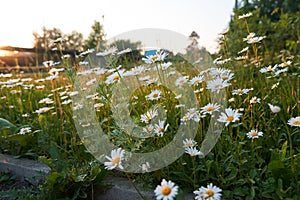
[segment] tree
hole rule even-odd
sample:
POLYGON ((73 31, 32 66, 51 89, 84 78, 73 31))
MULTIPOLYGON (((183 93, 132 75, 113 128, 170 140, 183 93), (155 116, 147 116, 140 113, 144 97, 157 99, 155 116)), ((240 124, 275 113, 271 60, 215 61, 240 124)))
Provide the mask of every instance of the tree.
POLYGON ((75 31, 70 32, 72 33, 66 34, 64 43, 62 45, 63 49, 68 50, 66 49, 82 51, 83 49, 83 37, 82 33, 77 32, 75 31))
POLYGON ((65 34, 59 29, 58 28, 48 29, 44 26, 42 29, 42 35, 40 35, 36 32, 33 33, 34 39, 34 47, 38 49, 45 49, 46 51, 53 48, 54 47, 51 43, 51 41, 55 41, 59 38, 63 38, 63 42, 60 43, 61 47, 60 45, 61 50, 78 50, 78 51, 82 50, 83 36, 81 33, 74 31, 70 32, 72 33, 65 34))
POLYGON ((33 33, 34 39, 34 47, 40 49, 50 49, 50 41, 52 40, 56 40, 57 38, 61 38, 63 35, 62 31, 59 29, 58 28, 48 29, 45 27, 43 27, 42 30, 42 34, 40 35, 39 33, 35 32, 33 33))
POLYGON ((200 51, 198 41, 200 37, 194 30, 190 35, 189 38, 191 40, 191 44, 186 48, 187 54, 186 52, 187 58, 188 60, 194 62, 200 59, 200 51))
POLYGON ((104 32, 103 24, 102 26, 99 21, 94 21, 94 23, 91 28, 92 28, 92 30, 88 37, 84 42, 84 48, 85 50, 90 49, 94 49, 97 51, 105 50, 106 44, 106 38, 105 40, 106 35, 104 32))
MULTIPOLYGON (((247 1, 252 9, 245 11, 242 6, 234 10, 234 15, 229 24, 229 32, 225 35, 226 41, 226 45, 222 45, 220 54, 226 52, 226 57, 237 56, 237 52, 248 46, 252 47, 242 40, 251 32, 255 33, 258 36, 265 36, 262 42, 257 44, 258 48, 260 48, 259 52, 261 53, 260 57, 263 58, 266 64, 272 61, 275 61, 282 50, 288 50, 291 54, 298 55, 300 48, 299 42, 300 18, 300 9, 295 12, 290 7, 286 13, 284 8, 292 4, 295 0, 277 0, 271 1, 259 0, 247 1), (254 15, 246 19, 239 19, 239 16, 250 12, 254 15)), ((254 53, 251 47, 248 52, 254 53)), ((298 7, 298 4, 293 6, 298 7)))
POLYGON ((115 46, 116 48, 117 46, 118 50, 123 50, 127 48, 129 48, 133 50, 137 50, 141 48, 142 43, 140 41, 136 42, 133 42, 128 39, 129 40, 117 40, 111 43, 110 46, 111 47, 115 46))

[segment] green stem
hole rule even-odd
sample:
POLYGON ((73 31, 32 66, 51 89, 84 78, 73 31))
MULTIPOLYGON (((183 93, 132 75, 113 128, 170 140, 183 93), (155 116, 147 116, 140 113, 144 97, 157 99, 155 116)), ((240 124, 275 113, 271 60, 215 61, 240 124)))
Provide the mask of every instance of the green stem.
POLYGON ((147 200, 147 198, 141 194, 141 193, 132 180, 128 174, 129 173, 125 173, 128 179, 131 183, 135 189, 138 193, 141 198, 141 199, 146 200, 147 200))
POLYGON ((193 170, 193 186, 195 190, 196 187, 196 175, 195 160, 195 156, 192 156, 192 160, 193 170))

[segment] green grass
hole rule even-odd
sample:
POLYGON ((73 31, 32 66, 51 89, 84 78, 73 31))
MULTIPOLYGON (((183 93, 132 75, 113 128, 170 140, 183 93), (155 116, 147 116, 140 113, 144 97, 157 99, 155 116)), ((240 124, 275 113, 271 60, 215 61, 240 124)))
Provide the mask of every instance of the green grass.
MULTIPOLYGON (((268 78, 272 71, 264 74, 259 71, 262 67, 269 65, 282 64, 282 59, 275 63, 265 63, 261 61, 256 65, 252 62, 260 55, 259 48, 259 43, 250 45, 254 53, 248 52, 248 59, 241 61, 235 61, 233 56, 232 61, 215 67, 229 70, 234 74, 234 78, 230 81, 231 85, 223 89, 226 95, 221 112, 226 108, 243 109, 239 111, 242 115, 237 122, 231 123, 223 128, 221 135, 215 146, 205 157, 191 156, 185 153, 173 163, 163 168, 149 173, 140 174, 126 173, 129 178, 141 181, 153 189, 163 178, 171 180, 177 184, 183 190, 191 192, 211 182, 222 189, 222 197, 228 199, 300 199, 300 129, 286 124, 290 118, 299 116, 300 103, 299 55, 295 56, 287 71, 275 77, 268 78), (263 132, 263 136, 256 139, 250 139, 245 135, 253 129, 263 132), (241 95, 233 95, 232 90, 250 88, 249 93, 241 95), (279 113, 273 113, 270 109, 268 104, 277 105, 282 109, 279 113), (261 99, 260 103, 250 104, 250 99, 255 96, 261 99)), ((32 77, 29 82, 22 82, 21 78, 25 78, 18 74, 8 78, 0 77, 1 86, 0 93, 0 116, 1 120, 0 133, 0 152, 41 160, 52 168, 52 172, 40 190, 40 195, 46 198, 61 198, 65 197, 84 198, 91 194, 87 191, 102 180, 107 172, 104 165, 96 160, 87 150, 85 145, 89 142, 93 144, 95 138, 85 138, 84 143, 79 136, 75 124, 75 120, 82 119, 89 120, 91 113, 76 115, 72 108, 76 105, 71 95, 75 88, 79 89, 79 95, 88 94, 83 88, 87 86, 82 83, 80 88, 74 86, 78 83, 74 66, 64 66, 68 69, 53 80, 35 81, 48 76, 47 74, 26 74, 26 78, 32 77), (32 132, 24 134, 19 134, 20 128, 30 127, 32 132), (50 111, 40 114, 35 112, 42 107, 50 107, 50 111), (47 104, 38 102, 47 97, 54 102, 47 104), (13 79, 20 79, 10 85, 6 82, 13 79), (63 104, 68 100, 73 100, 70 104, 63 104), (36 87, 45 85, 41 90, 36 87)), ((86 100, 86 96, 81 96, 82 105, 89 101, 91 106, 98 105, 95 114, 100 125, 108 140, 118 147, 132 152, 145 153, 160 149, 171 142, 182 124, 181 119, 183 115, 182 110, 176 107, 180 101, 174 97, 186 90, 178 90, 155 84, 148 85, 141 81, 137 81, 139 87, 131 92, 128 104, 129 116, 137 126, 144 127, 148 125, 140 120, 141 116, 154 105, 158 105, 164 108, 166 121, 169 125, 163 137, 157 136, 142 139, 134 137, 119 124, 115 121, 112 110, 115 105, 111 98, 114 86, 118 83, 106 84, 105 80, 111 73, 107 72, 102 75, 86 75, 86 82, 97 77, 96 90, 98 98, 94 100, 86 100), (161 91, 162 98, 152 101, 145 97, 156 89, 161 91)), ((202 90, 195 95, 199 109, 210 102, 215 93, 207 89, 207 81, 195 86, 191 86, 192 90, 202 90)), ((195 139, 198 143, 197 149, 199 150, 207 132, 209 123, 213 116, 208 115, 201 118, 195 139)), ((197 74, 191 65, 182 66, 182 62, 168 57, 169 61, 173 62, 169 69, 180 71, 181 75, 189 75, 189 81, 197 74)), ((174 81, 167 84, 175 84, 174 78, 165 76, 166 70, 159 70, 151 73, 159 79, 168 79, 174 81)), ((112 68, 117 68, 113 64, 117 58, 108 56, 112 68)), ((105 155, 110 156, 110 152, 105 151, 105 155)), ((92 146, 98 150, 102 147, 92 146)), ((125 166, 131 164, 124 161, 125 166)), ((155 64, 159 66, 161 62, 156 62, 155 64)), ((132 76, 132 80, 137 78, 132 76)))

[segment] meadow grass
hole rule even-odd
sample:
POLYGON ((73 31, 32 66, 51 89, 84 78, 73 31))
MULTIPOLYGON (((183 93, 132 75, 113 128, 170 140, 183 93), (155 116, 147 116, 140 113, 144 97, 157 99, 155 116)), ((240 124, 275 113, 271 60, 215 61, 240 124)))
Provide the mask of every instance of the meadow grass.
MULTIPOLYGON (((118 68, 116 50, 107 51, 105 57, 110 65, 104 68, 78 70, 78 63, 73 66, 63 63, 60 65, 66 69, 62 72, 55 70, 55 65, 48 68, 50 74, 1 74, 0 79, 1 139, 0 137, 1 152, 40 160, 46 163, 53 169, 42 191, 44 196, 51 195, 55 197, 69 196, 86 197, 86 188, 92 188, 94 183, 102 179, 108 168, 120 175, 115 169, 128 165, 120 151, 118 157, 113 157, 110 164, 99 163, 86 148, 84 144, 93 140, 79 137, 74 120, 90 116, 88 112, 83 116, 76 115, 76 111, 82 109, 85 101, 90 101, 102 128, 110 142, 124 150, 142 153, 152 152, 161 148, 170 143, 182 124, 193 121, 199 124, 195 138, 182 138, 182 147, 186 152, 173 163, 161 169, 146 173, 152 166, 144 166, 145 173, 120 173, 130 179, 140 181, 152 189, 163 179, 171 180, 179 186, 179 193, 186 191, 192 192, 211 183, 222 189, 222 197, 229 199, 300 199, 300 136, 299 121, 293 124, 287 122, 299 116, 300 102, 299 55, 291 55, 286 51, 279 54, 278 60, 273 63, 265 63, 259 48, 264 40, 252 42, 253 36, 248 37, 248 49, 241 53, 244 57, 240 60, 234 57, 216 58, 213 66, 205 73, 200 73, 188 64, 177 60, 173 57, 159 58, 162 54, 154 55, 147 60, 118 68), (127 107, 130 119, 137 125, 148 130, 151 137, 141 139, 132 136, 115 121, 112 110, 118 111, 112 101, 113 87, 127 77, 135 78, 139 87, 131 93, 127 107), (180 96, 171 89, 157 83, 161 79, 171 79, 175 88, 190 84, 198 104, 193 112, 179 103, 179 98, 186 98, 184 94, 180 96), (216 144, 211 151, 203 157, 200 148, 206 135, 210 121, 214 118, 221 124, 226 124, 216 144), (206 106, 216 94, 222 90, 226 95, 226 102, 211 114, 206 106), (157 115, 166 117, 166 121, 160 124, 158 119, 152 124, 145 117, 146 111, 153 109, 155 105, 161 108, 157 115), (92 85, 97 87, 96 92, 80 98, 83 102, 74 102, 75 97, 92 85), (215 84, 210 85, 205 76, 211 77, 210 81, 216 79, 221 79, 222 86, 215 84), (80 87, 75 87, 77 76, 87 77, 80 87), (230 116, 224 111, 228 108, 235 110, 238 115, 230 116), (149 78, 139 79, 148 70, 152 70, 149 78), (181 78, 171 78, 174 71, 180 72, 181 78), (184 144, 183 139, 192 139, 188 146, 184 144), (199 82, 192 82, 194 77, 199 77, 199 82), (114 163, 113 158, 118 158, 118 162, 114 163), (30 128, 25 133, 23 128, 30 128), (270 65, 270 69, 262 70, 270 65), (222 113, 227 117, 222 119, 222 113), (139 70, 134 66, 141 66, 139 70), (271 106, 278 106, 277 110, 271 106)), ((79 124, 84 127, 91 124, 79 124)), ((138 169, 142 166, 132 166, 138 169)))

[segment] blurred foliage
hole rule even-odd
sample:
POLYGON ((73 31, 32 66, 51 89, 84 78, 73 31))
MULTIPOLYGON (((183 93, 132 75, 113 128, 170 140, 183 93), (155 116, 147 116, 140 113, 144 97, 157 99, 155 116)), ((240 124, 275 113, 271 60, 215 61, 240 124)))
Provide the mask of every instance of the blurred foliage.
POLYGON ((263 36, 267 37, 263 40, 259 50, 262 54, 261 57, 264 57, 266 62, 276 61, 278 55, 283 51, 287 51, 292 55, 299 55, 300 49, 300 19, 299 2, 293 1, 257 1, 250 2, 248 1, 241 1, 234 11, 234 14, 229 24, 229 30, 226 34, 226 42, 223 36, 220 39, 220 43, 227 43, 221 47, 221 52, 226 54, 227 57, 236 55, 235 53, 240 51, 248 45, 243 39, 251 32, 255 33, 258 36, 263 36), (250 12, 253 14, 251 17, 243 19, 239 19, 239 16, 250 12))
POLYGON ((53 46, 50 41, 53 41, 59 38, 64 38, 65 42, 61 43, 61 49, 64 50, 78 50, 78 51, 82 50, 83 39, 83 35, 80 33, 76 31, 72 31, 71 33, 65 34, 59 29, 57 28, 48 29, 45 27, 42 28, 42 34, 37 33, 39 32, 35 32, 33 33, 34 39, 34 47, 40 49, 44 49, 49 50, 53 48, 53 46))
POLYGON ((106 35, 104 31, 103 25, 98 21, 94 21, 94 23, 91 28, 92 28, 92 30, 89 35, 87 39, 84 42, 84 48, 85 50, 90 49, 95 49, 96 51, 105 50, 106 44, 106 38, 105 40, 106 35))

